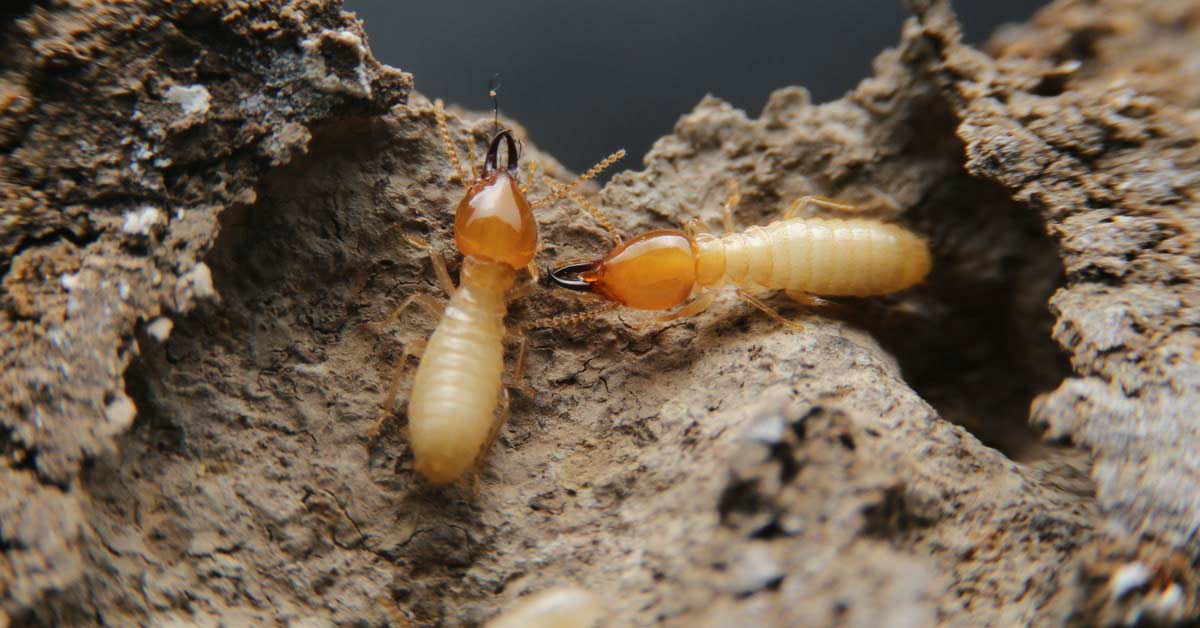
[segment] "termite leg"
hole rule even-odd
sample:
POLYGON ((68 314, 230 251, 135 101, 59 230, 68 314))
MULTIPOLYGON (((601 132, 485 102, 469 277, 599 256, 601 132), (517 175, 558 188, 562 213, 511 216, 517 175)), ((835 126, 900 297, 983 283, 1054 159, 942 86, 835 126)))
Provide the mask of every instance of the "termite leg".
POLYGON ((510 387, 518 390, 531 399, 536 397, 536 390, 531 386, 523 382, 524 371, 527 353, 527 336, 522 333, 519 337, 519 344, 517 356, 514 364, 513 375, 513 382, 510 387))
POLYGON ((703 292, 696 298, 679 309, 670 313, 655 318, 658 322, 663 323, 682 318, 698 315, 704 311, 715 301, 716 292, 703 292))
POLYGON ((453 295, 457 289, 447 268, 446 263, 440 252, 433 252, 430 256, 431 261, 440 285, 447 295, 453 295))
POLYGON ((540 270, 537 266, 536 261, 531 261, 526 270, 528 273, 528 278, 518 281, 509 291, 506 295, 507 302, 512 302, 528 296, 534 289, 537 285, 540 274, 540 270))
POLYGON ((899 204, 890 194, 874 189, 871 193, 872 199, 862 205, 863 210, 870 211, 881 211, 895 214, 900 212, 901 208, 899 204))
MULTIPOLYGON (((423 307, 435 317, 439 319, 446 305, 428 294, 415 294, 410 296, 381 320, 364 324, 364 326, 382 326, 396 320, 408 307, 414 303, 423 307)), ((430 256, 440 285, 450 296, 456 289, 447 269, 444 261, 440 255, 431 251, 430 256)), ((430 246, 426 241, 417 236, 409 234, 404 237, 412 245, 420 249, 429 250, 430 246)))
POLYGON ((872 208, 842 203, 824 196, 807 195, 798 198, 790 203, 784 213, 784 220, 789 219, 795 216, 803 206, 810 205, 843 212, 852 213, 859 213, 867 211, 872 208))
POLYGON ((447 295, 453 295, 457 289, 451 277, 444 259, 440 252, 433 251, 431 245, 420 237, 413 235, 406 235, 406 240, 415 247, 429 251, 431 261, 440 286, 445 291, 447 295))
POLYGON ((537 283, 536 275, 533 275, 534 269, 526 269, 530 271, 529 278, 515 284, 506 295, 506 299, 511 302, 521 299, 532 293, 537 283))
POLYGON ((479 456, 476 462, 476 469, 480 468, 484 457, 491 448, 498 437, 502 428, 506 423, 510 412, 511 400, 511 395, 506 387, 502 391, 502 397, 498 414, 491 427, 488 437, 480 451, 479 456))
POLYGON ((502 388, 500 405, 498 413, 494 419, 486 439, 482 445, 472 465, 473 489, 477 497, 479 493, 479 476, 486 455, 498 438, 501 430, 508 418, 510 410, 511 396, 507 388, 502 388))
POLYGON ((793 329, 801 329, 801 325, 783 316, 758 298, 739 288, 737 291, 738 296, 750 304, 766 314, 785 327, 793 329))
POLYGON ((737 181, 732 179, 727 182, 728 195, 725 202, 722 205, 724 229, 726 234, 732 234, 735 230, 735 225, 732 214, 732 210, 739 205, 741 200, 740 187, 737 181))
POLYGON ((447 127, 445 114, 443 108, 443 103, 441 99, 437 99, 434 104, 434 110, 437 123, 444 148, 454 167, 457 176, 464 186, 464 188, 469 189, 471 184, 466 178, 452 141, 447 127))
POLYGON ((831 304, 829 300, 801 291, 789 290, 785 290, 785 294, 795 302, 805 307, 809 307, 814 308, 827 306, 831 304))
POLYGON ((474 486, 475 492, 479 490, 478 480, 483 461, 488 451, 492 448, 508 418, 510 412, 511 398, 510 388, 514 388, 532 398, 536 396, 536 391, 522 382, 527 351, 527 337, 522 333, 519 337, 519 347, 513 371, 513 383, 507 387, 503 387, 501 391, 502 395, 498 414, 494 419, 486 439, 481 447, 473 464, 474 486))
POLYGON ((700 233, 712 233, 712 231, 708 224, 703 219, 697 218, 693 218, 684 223, 684 232, 689 238, 693 238, 700 233))
MULTIPOLYGON (((729 180, 726 185, 728 192, 726 200, 722 204, 722 224, 726 234, 734 233, 736 226, 731 212, 741 201, 740 187, 736 180, 729 180)), ((703 218, 693 218, 686 221, 683 226, 685 232, 689 238, 693 238, 700 233, 715 233, 703 218)))
POLYGON ((386 421, 391 417, 394 411, 393 407, 406 367, 409 356, 419 357, 423 354, 426 344, 425 340, 415 340, 406 344, 401 358, 391 375, 387 395, 380 415, 376 422, 368 432, 368 438, 373 439, 377 437, 386 421))
POLYGON ((400 305, 395 308, 386 316, 378 321, 364 324, 373 327, 381 327, 397 320, 406 309, 411 305, 415 303, 425 308, 430 314, 436 318, 440 318, 446 305, 430 295, 421 293, 412 295, 405 299, 400 305))
MULTIPOLYGON (((400 224, 394 223, 384 229, 379 238, 381 240, 391 237, 394 232, 402 231, 403 228, 400 224)), ((406 235, 405 238, 410 244, 413 242, 412 237, 406 235)), ((415 239, 420 240, 420 237, 415 239)))

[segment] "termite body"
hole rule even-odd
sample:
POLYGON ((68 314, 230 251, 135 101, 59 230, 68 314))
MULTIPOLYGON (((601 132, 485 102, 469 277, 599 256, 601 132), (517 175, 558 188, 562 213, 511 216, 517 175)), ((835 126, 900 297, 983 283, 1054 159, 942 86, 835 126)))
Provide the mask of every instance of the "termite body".
MULTIPOLYGON (((599 260, 563 265, 551 271, 549 279, 558 286, 597 294, 614 303, 642 310, 667 310, 684 304, 694 293, 702 294, 670 318, 695 314, 711 303, 716 288, 732 284, 750 303, 772 313, 749 293, 762 290, 782 290, 801 301, 812 297, 873 296, 902 291, 920 282, 931 269, 931 255, 925 239, 897 225, 867 218, 816 218, 787 216, 770 224, 720 236, 697 231, 693 223, 685 230, 662 230, 650 232, 621 243, 599 260)), ((849 211, 858 209, 819 197, 804 197, 791 208, 806 202, 849 211)))
MULTIPOLYGON (((394 319, 411 303, 422 304, 441 316, 438 325, 422 350, 408 402, 408 433, 416 471, 434 485, 449 485, 479 465, 508 415, 508 390, 503 386, 505 323, 508 302, 522 292, 517 284, 520 273, 531 268, 538 245, 538 230, 532 209, 569 193, 625 154, 620 150, 583 175, 574 185, 562 188, 532 204, 517 179, 519 150, 510 130, 499 131, 492 139, 478 174, 468 180, 462 169, 447 130, 440 102, 436 103, 435 112, 444 147, 467 191, 456 209, 454 232, 457 249, 463 256, 459 285, 455 287, 440 256, 431 256, 439 280, 451 299, 443 306, 427 295, 410 296, 387 318, 394 319), (498 154, 502 141, 508 150, 506 168, 498 167, 498 154)), ((403 358, 393 379, 380 423, 390 415, 404 366, 403 358)), ((513 376, 519 381, 523 367, 524 345, 522 341, 513 376)), ((415 237, 409 239, 421 247, 429 246, 415 237)))
POLYGON ((508 299, 517 277, 531 262, 537 247, 537 227, 529 204, 516 181, 517 149, 510 131, 502 131, 493 140, 478 178, 468 189, 456 211, 455 238, 458 249, 464 256, 458 285, 425 348, 414 378, 408 406, 409 434, 416 470, 435 485, 449 484, 469 472, 494 437, 495 414, 502 393, 504 320, 508 299), (497 153, 501 139, 507 141, 509 161, 505 171, 496 167, 497 153))

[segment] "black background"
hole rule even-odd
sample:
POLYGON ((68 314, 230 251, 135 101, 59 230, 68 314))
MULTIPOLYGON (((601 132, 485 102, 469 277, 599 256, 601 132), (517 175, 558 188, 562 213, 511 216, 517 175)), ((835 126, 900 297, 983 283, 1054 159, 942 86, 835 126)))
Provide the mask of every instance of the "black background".
MULTIPOLYGON (((506 2, 439 0, 412 3, 393 0, 347 0, 345 7, 363 18, 373 54, 381 61, 413 73, 419 92, 478 110, 491 109, 486 87, 492 74, 501 74, 500 104, 503 112, 524 124, 536 144, 579 172, 619 147, 627 148, 629 155, 617 168, 641 168, 641 159, 655 139, 671 131, 676 121, 709 92, 756 116, 772 90, 789 85, 805 85, 817 103, 838 98, 871 73, 871 61, 882 49, 895 45, 906 13, 900 0, 756 0, 752 1, 622 0, 510 0, 506 2)), ((954 4, 969 42, 982 42, 1000 24, 1027 20, 1045 0, 963 0, 954 4)))

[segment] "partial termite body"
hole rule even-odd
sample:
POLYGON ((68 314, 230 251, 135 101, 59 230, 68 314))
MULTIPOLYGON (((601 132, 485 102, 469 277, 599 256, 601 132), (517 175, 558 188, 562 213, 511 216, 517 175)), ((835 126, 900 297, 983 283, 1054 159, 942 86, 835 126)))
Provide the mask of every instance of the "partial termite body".
MULTIPOLYGON (((561 197, 625 154, 620 150, 568 187, 563 187, 543 199, 531 204, 517 180, 519 153, 517 143, 509 129, 494 134, 478 174, 468 180, 456 156, 439 100, 434 108, 445 149, 467 190, 456 210, 454 231, 457 249, 463 256, 459 285, 455 287, 440 256, 431 256, 440 281, 450 297, 444 308, 428 295, 409 296, 388 318, 396 318, 410 303, 419 303, 441 314, 439 323, 423 349, 408 401, 408 432, 416 471, 434 485, 451 484, 477 468, 508 416, 508 390, 503 386, 505 323, 508 301, 522 293, 516 282, 523 271, 530 270, 538 245, 538 231, 532 208, 561 197), (498 153, 504 143, 508 162, 500 169, 498 153)), ((390 415, 404 366, 402 360, 392 381, 380 423, 390 415)), ((525 351, 523 338, 514 370, 514 379, 520 381, 525 351)))
POLYGON ((682 305, 695 293, 697 298, 663 320, 696 314, 708 306, 715 296, 715 289, 725 285, 735 286, 742 297, 773 316, 778 316, 750 293, 765 290, 780 290, 801 301, 818 297, 883 295, 904 290, 920 282, 931 269, 930 249, 923 238, 897 225, 874 219, 790 217, 796 206, 809 203, 846 211, 858 211, 855 207, 818 197, 805 197, 794 203, 783 220, 719 236, 697 231, 694 222, 685 230, 661 230, 643 234, 617 246, 599 260, 566 264, 548 273, 553 284, 574 290, 594 293, 614 303, 642 310, 666 310, 682 305))
POLYGON ((486 628, 592 628, 603 616, 603 608, 597 596, 576 586, 562 586, 526 596, 486 624, 486 628))

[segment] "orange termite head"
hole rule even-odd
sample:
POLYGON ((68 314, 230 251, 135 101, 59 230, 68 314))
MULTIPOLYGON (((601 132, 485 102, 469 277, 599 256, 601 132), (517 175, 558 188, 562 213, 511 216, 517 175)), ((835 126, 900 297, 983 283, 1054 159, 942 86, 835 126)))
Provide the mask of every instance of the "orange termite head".
POLYGON ((696 265, 693 242, 685 233, 675 230, 660 230, 644 234, 617 246, 600 260, 569 264, 553 269, 549 274, 550 281, 557 286, 579 291, 592 292, 628 307, 650 310, 664 310, 682 304, 690 295, 696 282, 696 265))
POLYGON ((524 269, 532 261, 538 242, 537 226, 529 204, 517 183, 518 148, 510 130, 503 130, 494 137, 486 154, 479 178, 471 185, 456 211, 455 234, 457 247, 464 256, 472 256, 506 264, 515 269, 524 269), (498 168, 498 151, 502 140, 506 141, 508 161, 504 170, 498 168))

